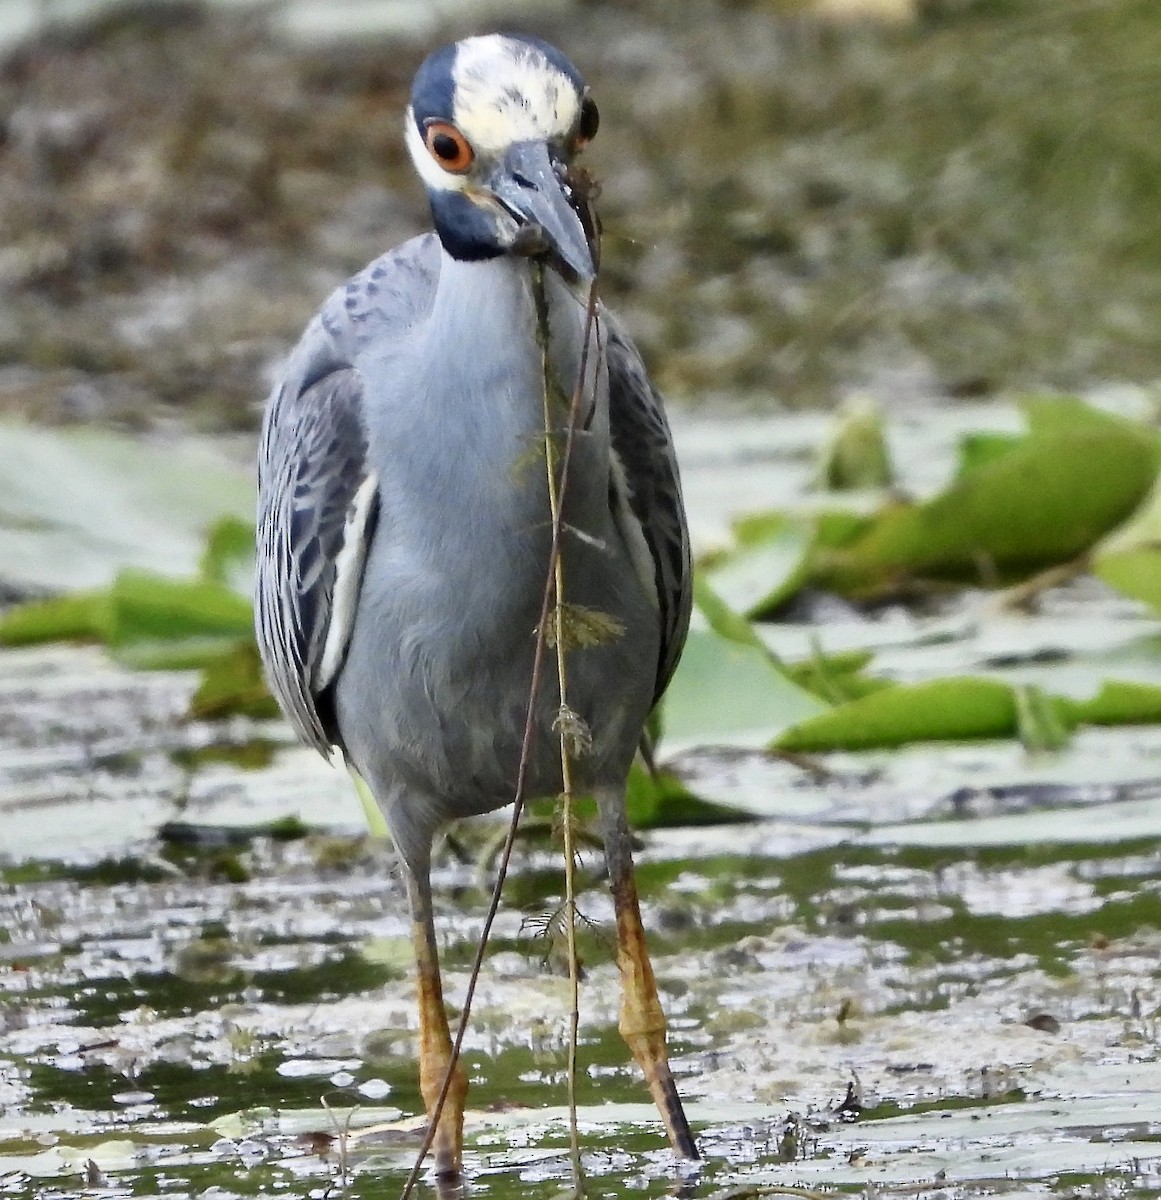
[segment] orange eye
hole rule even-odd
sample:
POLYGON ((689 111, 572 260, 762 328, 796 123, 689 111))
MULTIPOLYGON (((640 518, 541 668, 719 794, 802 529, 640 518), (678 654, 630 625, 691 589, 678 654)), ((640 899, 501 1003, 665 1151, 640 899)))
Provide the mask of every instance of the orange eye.
POLYGON ((474 151, 466 139, 455 126, 447 122, 433 121, 425 129, 425 143, 429 151, 439 164, 446 170, 457 173, 465 172, 474 162, 474 151))

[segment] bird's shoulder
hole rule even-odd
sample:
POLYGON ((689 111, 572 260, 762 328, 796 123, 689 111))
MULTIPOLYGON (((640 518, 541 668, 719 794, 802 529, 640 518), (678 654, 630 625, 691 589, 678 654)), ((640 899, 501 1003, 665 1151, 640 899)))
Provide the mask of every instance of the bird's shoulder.
POLYGON ((355 365, 371 347, 389 345, 392 338, 401 336, 430 312, 438 281, 440 265, 439 241, 433 232, 412 239, 376 258, 332 292, 303 333, 287 362, 284 383, 304 391, 329 371, 355 365))

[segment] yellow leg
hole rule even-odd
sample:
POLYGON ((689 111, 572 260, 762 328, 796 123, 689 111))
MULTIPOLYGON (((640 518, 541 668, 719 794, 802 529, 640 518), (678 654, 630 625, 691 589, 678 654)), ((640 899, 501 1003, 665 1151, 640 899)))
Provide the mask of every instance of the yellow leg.
MULTIPOLYGON (((412 935, 417 964, 420 1089, 429 1118, 434 1116, 451 1061, 452 1044, 443 998, 440 971, 435 939, 430 887, 425 874, 420 878, 407 870, 408 888, 412 917, 412 935)), ((437 1174, 444 1177, 458 1176, 461 1172, 463 1115, 468 1084, 465 1069, 457 1062, 438 1120, 433 1146, 437 1174)))
POLYGON ((633 868, 630 839, 621 793, 604 792, 598 797, 605 840, 607 862, 616 917, 618 950, 617 958, 623 995, 618 1029, 642 1070, 674 1151, 679 1157, 696 1160, 700 1157, 668 1062, 665 1017, 658 997, 641 918, 633 868))

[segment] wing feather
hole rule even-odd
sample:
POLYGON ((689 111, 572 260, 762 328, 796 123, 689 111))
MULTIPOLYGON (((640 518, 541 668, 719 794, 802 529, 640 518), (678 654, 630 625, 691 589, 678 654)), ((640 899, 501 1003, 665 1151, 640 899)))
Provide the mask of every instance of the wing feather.
POLYGON ((616 320, 606 313, 601 316, 606 328, 606 354, 609 382, 610 433, 613 451, 620 468, 612 473, 614 489, 622 478, 629 493, 625 499, 651 557, 661 625, 661 638, 654 701, 660 699, 675 670, 686 639, 692 603, 692 573, 690 543, 677 463, 662 399, 651 383, 636 347, 616 320))
POLYGON ((347 367, 333 370, 300 390, 285 383, 267 409, 259 460, 259 497, 255 619, 258 644, 273 692, 301 737, 326 756, 340 738, 323 694, 342 664, 368 545, 377 518, 378 500, 377 482, 367 467, 367 436, 363 421, 363 384, 357 370, 347 367))

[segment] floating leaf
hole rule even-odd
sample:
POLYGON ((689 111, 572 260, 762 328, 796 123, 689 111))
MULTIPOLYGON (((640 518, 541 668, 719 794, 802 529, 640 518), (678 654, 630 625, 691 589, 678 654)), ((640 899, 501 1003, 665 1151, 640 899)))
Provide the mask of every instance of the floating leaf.
POLYGON ((209 719, 238 714, 261 718, 277 716, 279 710, 264 681, 257 647, 251 638, 240 641, 206 668, 200 685, 191 700, 190 716, 209 719))
POLYGON ((109 590, 79 592, 13 606, 0 617, 0 644, 23 645, 57 641, 97 642, 121 649, 136 643, 220 637, 235 639, 252 631, 252 609, 248 599, 220 584, 204 580, 178 580, 134 568, 120 573, 109 590))
POLYGON ((232 635, 208 635, 162 639, 151 639, 120 644, 110 648, 110 655, 118 664, 134 670, 201 670, 211 665, 236 645, 239 639, 236 633, 232 635))
POLYGON ((708 580, 700 573, 695 573, 693 587, 695 610, 705 621, 713 632, 723 638, 758 650, 773 661, 774 657, 750 622, 730 606, 716 591, 708 580))
POLYGON ((815 539, 815 527, 808 521, 786 519, 764 540, 744 545, 724 557, 720 564, 707 572, 709 582, 715 591, 730 607, 752 619, 770 613, 799 590, 809 573, 809 554, 815 539))
POLYGON ((786 665, 786 670, 791 679, 829 704, 841 704, 893 685, 891 681, 862 674, 863 668, 874 658, 870 651, 855 650, 827 656, 816 645, 815 652, 810 659, 786 665))
POLYGON ((1074 722, 1095 725, 1112 725, 1161 723, 1161 687, 1144 683, 1128 681, 1106 680, 1093 698, 1086 701, 1067 701, 1069 714, 1074 722))
POLYGON ((916 741, 947 740, 1012 736, 1017 730, 1016 703, 1012 687, 1005 683, 985 678, 954 677, 915 684, 898 684, 846 703, 793 726, 774 741, 772 748, 801 752, 817 752, 829 750, 858 750, 897 746, 916 741))
POLYGON ((985 570, 1023 570, 1076 557, 1135 510, 1153 483, 1158 463, 1158 439, 1145 427, 1100 413, 1074 401, 1036 400, 1027 404, 1031 433, 1018 444, 967 469, 944 493, 923 504, 895 504, 882 511, 869 529, 849 545, 817 556, 813 582, 843 592, 871 592, 909 575, 977 577, 985 570))
POLYGON ((248 591, 255 554, 255 529, 251 520, 227 515, 215 522, 210 528, 199 566, 201 577, 205 580, 231 587, 238 591, 248 591))
POLYGON ((815 547, 839 548, 853 542, 873 524, 873 519, 862 513, 846 509, 829 509, 813 513, 807 517, 781 510, 767 510, 740 516, 733 523, 734 534, 740 546, 753 545, 780 536, 788 525, 796 525, 807 519, 811 523, 813 535, 812 542, 815 547))
POLYGON ((1030 751, 1056 751, 1064 748, 1070 740, 1071 731, 1064 715, 1065 710, 1060 699, 1051 697, 1039 687, 1031 684, 1021 684, 1014 687, 1013 693, 1016 704, 1017 732, 1022 745, 1030 751))
POLYGON ((254 486, 252 469, 240 467, 211 440, 176 434, 149 438, 89 427, 50 429, 8 420, 0 422, 0 556, 6 581, 30 587, 58 590, 105 587, 121 567, 134 566, 178 576, 193 574, 204 546, 205 530, 225 514, 252 522, 254 486))
POLYGON ((62 641, 104 643, 109 641, 112 624, 112 614, 108 593, 104 591, 86 591, 18 604, 0 614, 0 645, 17 646, 62 641))
POLYGON ((987 432, 969 432, 962 437, 959 444, 959 475, 962 476, 972 470, 993 462, 1012 450, 1020 447, 1025 439, 1024 435, 987 432))
POLYGON ((662 712, 665 749, 701 744, 722 744, 761 747, 779 730, 825 709, 825 704, 793 681, 747 620, 730 608, 699 575, 695 575, 695 618, 677 671, 666 693, 662 712))
POLYGON ((673 773, 662 769, 653 775, 638 761, 631 768, 627 791, 627 811, 630 824, 637 829, 665 827, 717 825, 751 821, 756 818, 752 813, 726 805, 709 801, 695 794, 673 773))
POLYGON ((1155 549, 1142 545, 1134 549, 1119 551, 1102 552, 1093 563, 1093 572, 1106 583, 1124 595, 1143 602, 1156 611, 1161 612, 1161 546, 1155 549))
POLYGON ((198 635, 248 635, 253 627, 252 607, 249 600, 222 584, 206 580, 177 580, 142 570, 126 570, 118 574, 110 593, 113 615, 110 642, 115 645, 153 639, 183 638, 198 635))
POLYGON ((820 457, 815 483, 819 489, 832 491, 885 488, 893 482, 893 471, 886 439, 881 409, 872 399, 857 397, 845 403, 839 414, 837 425, 820 457))
POLYGON ((1113 725, 1161 722, 1161 687, 1130 681, 1106 680, 1093 698, 1084 700, 1052 695, 1033 685, 1013 685, 985 677, 952 677, 913 684, 893 684, 839 706, 788 729, 773 743, 773 749, 807 752, 885 748, 921 741, 960 740, 1018 736, 1030 750, 1056 750, 1066 745, 1072 729, 1078 724, 1113 725))
POLYGON ((739 518, 733 525, 738 547, 720 554, 702 574, 729 604, 754 619, 768 616, 810 582, 819 553, 844 547, 870 528, 871 520, 860 514, 838 509, 804 516, 773 510, 739 518))
POLYGON ((1141 506, 1131 519, 1104 539, 1093 553, 1093 570, 1096 575, 1123 594, 1142 601, 1157 611, 1161 611, 1161 480, 1158 480, 1141 506))

